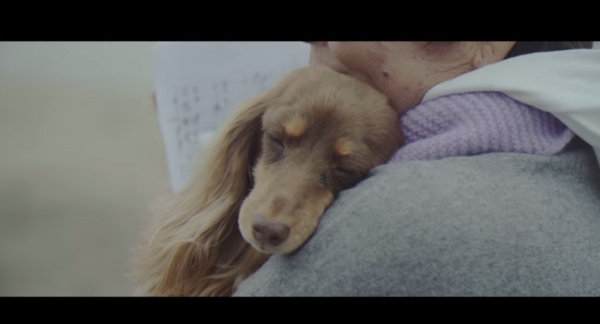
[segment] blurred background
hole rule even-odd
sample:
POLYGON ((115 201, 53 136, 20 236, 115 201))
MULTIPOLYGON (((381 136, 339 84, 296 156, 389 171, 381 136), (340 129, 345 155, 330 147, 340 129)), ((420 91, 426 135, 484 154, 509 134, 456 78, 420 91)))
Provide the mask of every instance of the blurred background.
POLYGON ((0 42, 0 296, 124 296, 133 294, 133 286, 128 276, 131 271, 131 254, 139 232, 140 220, 150 202, 168 183, 167 171, 158 122, 151 101, 153 86, 152 53, 153 42, 0 42))

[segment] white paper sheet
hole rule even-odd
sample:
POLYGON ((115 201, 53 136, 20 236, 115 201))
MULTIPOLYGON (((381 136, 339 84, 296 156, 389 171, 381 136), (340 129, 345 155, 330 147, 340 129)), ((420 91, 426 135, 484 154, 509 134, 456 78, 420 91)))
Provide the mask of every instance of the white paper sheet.
POLYGON ((307 64, 309 53, 309 45, 299 42, 159 42, 154 47, 155 88, 159 122, 164 142, 171 185, 174 191, 180 190, 190 176, 192 164, 204 144, 220 126, 233 109, 249 98, 255 96, 272 85, 287 72, 307 64))

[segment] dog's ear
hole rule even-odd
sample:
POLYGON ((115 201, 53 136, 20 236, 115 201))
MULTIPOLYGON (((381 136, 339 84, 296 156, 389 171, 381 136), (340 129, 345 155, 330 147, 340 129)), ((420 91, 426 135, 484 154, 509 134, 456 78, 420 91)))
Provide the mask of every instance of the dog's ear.
POLYGON ((262 117, 265 111, 271 102, 263 98, 259 98, 243 106, 235 113, 230 121, 225 126, 220 138, 213 142, 213 150, 218 151, 214 155, 215 161, 220 165, 213 165, 212 167, 221 169, 224 165, 227 173, 223 174, 221 178, 214 177, 210 178, 216 182, 210 186, 214 188, 221 186, 232 185, 231 190, 239 191, 239 194, 246 195, 253 182, 252 173, 252 169, 260 152, 260 147, 262 131, 262 117))
POLYGON ((155 229, 147 243, 140 248, 138 256, 138 277, 142 286, 147 287, 149 295, 230 295, 238 283, 258 268, 268 257, 254 249, 242 238, 237 223, 240 206, 253 185, 252 170, 259 153, 262 133, 261 119, 266 109, 275 105, 278 98, 284 88, 276 86, 268 92, 240 107, 217 136, 199 156, 197 172, 185 187, 159 206, 155 229))

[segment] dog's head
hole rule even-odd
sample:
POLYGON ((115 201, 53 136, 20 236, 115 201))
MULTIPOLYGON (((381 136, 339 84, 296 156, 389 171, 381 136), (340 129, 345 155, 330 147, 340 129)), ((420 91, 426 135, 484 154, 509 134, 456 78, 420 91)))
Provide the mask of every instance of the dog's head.
POLYGON ((386 97, 365 83, 323 67, 319 68, 312 67, 294 71, 280 85, 279 94, 265 105, 261 120, 262 126, 258 157, 253 166, 254 185, 240 208, 239 224, 242 235, 254 248, 266 253, 289 253, 301 246, 314 232, 322 215, 342 190, 352 187, 366 176, 372 168, 386 162, 402 143, 402 135, 398 123, 398 115, 389 105, 386 97))
POLYGON ((366 84, 324 67, 311 67, 294 71, 260 96, 239 107, 213 141, 200 155, 195 175, 184 188, 162 203, 152 223, 152 233, 138 251, 138 281, 153 295, 230 296, 239 283, 264 263, 270 253, 289 253, 300 247, 314 232, 321 217, 339 193, 363 179, 372 168, 387 161, 402 142, 397 113, 387 104, 387 98, 366 84))

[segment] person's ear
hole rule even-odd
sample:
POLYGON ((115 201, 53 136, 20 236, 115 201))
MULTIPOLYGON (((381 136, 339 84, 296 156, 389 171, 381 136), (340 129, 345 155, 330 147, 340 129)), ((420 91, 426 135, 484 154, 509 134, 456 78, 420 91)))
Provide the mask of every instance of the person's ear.
POLYGON ((481 42, 479 47, 476 52, 472 63, 475 68, 480 68, 489 64, 495 63, 499 61, 503 60, 510 51, 516 42, 512 41, 504 42, 481 42))

